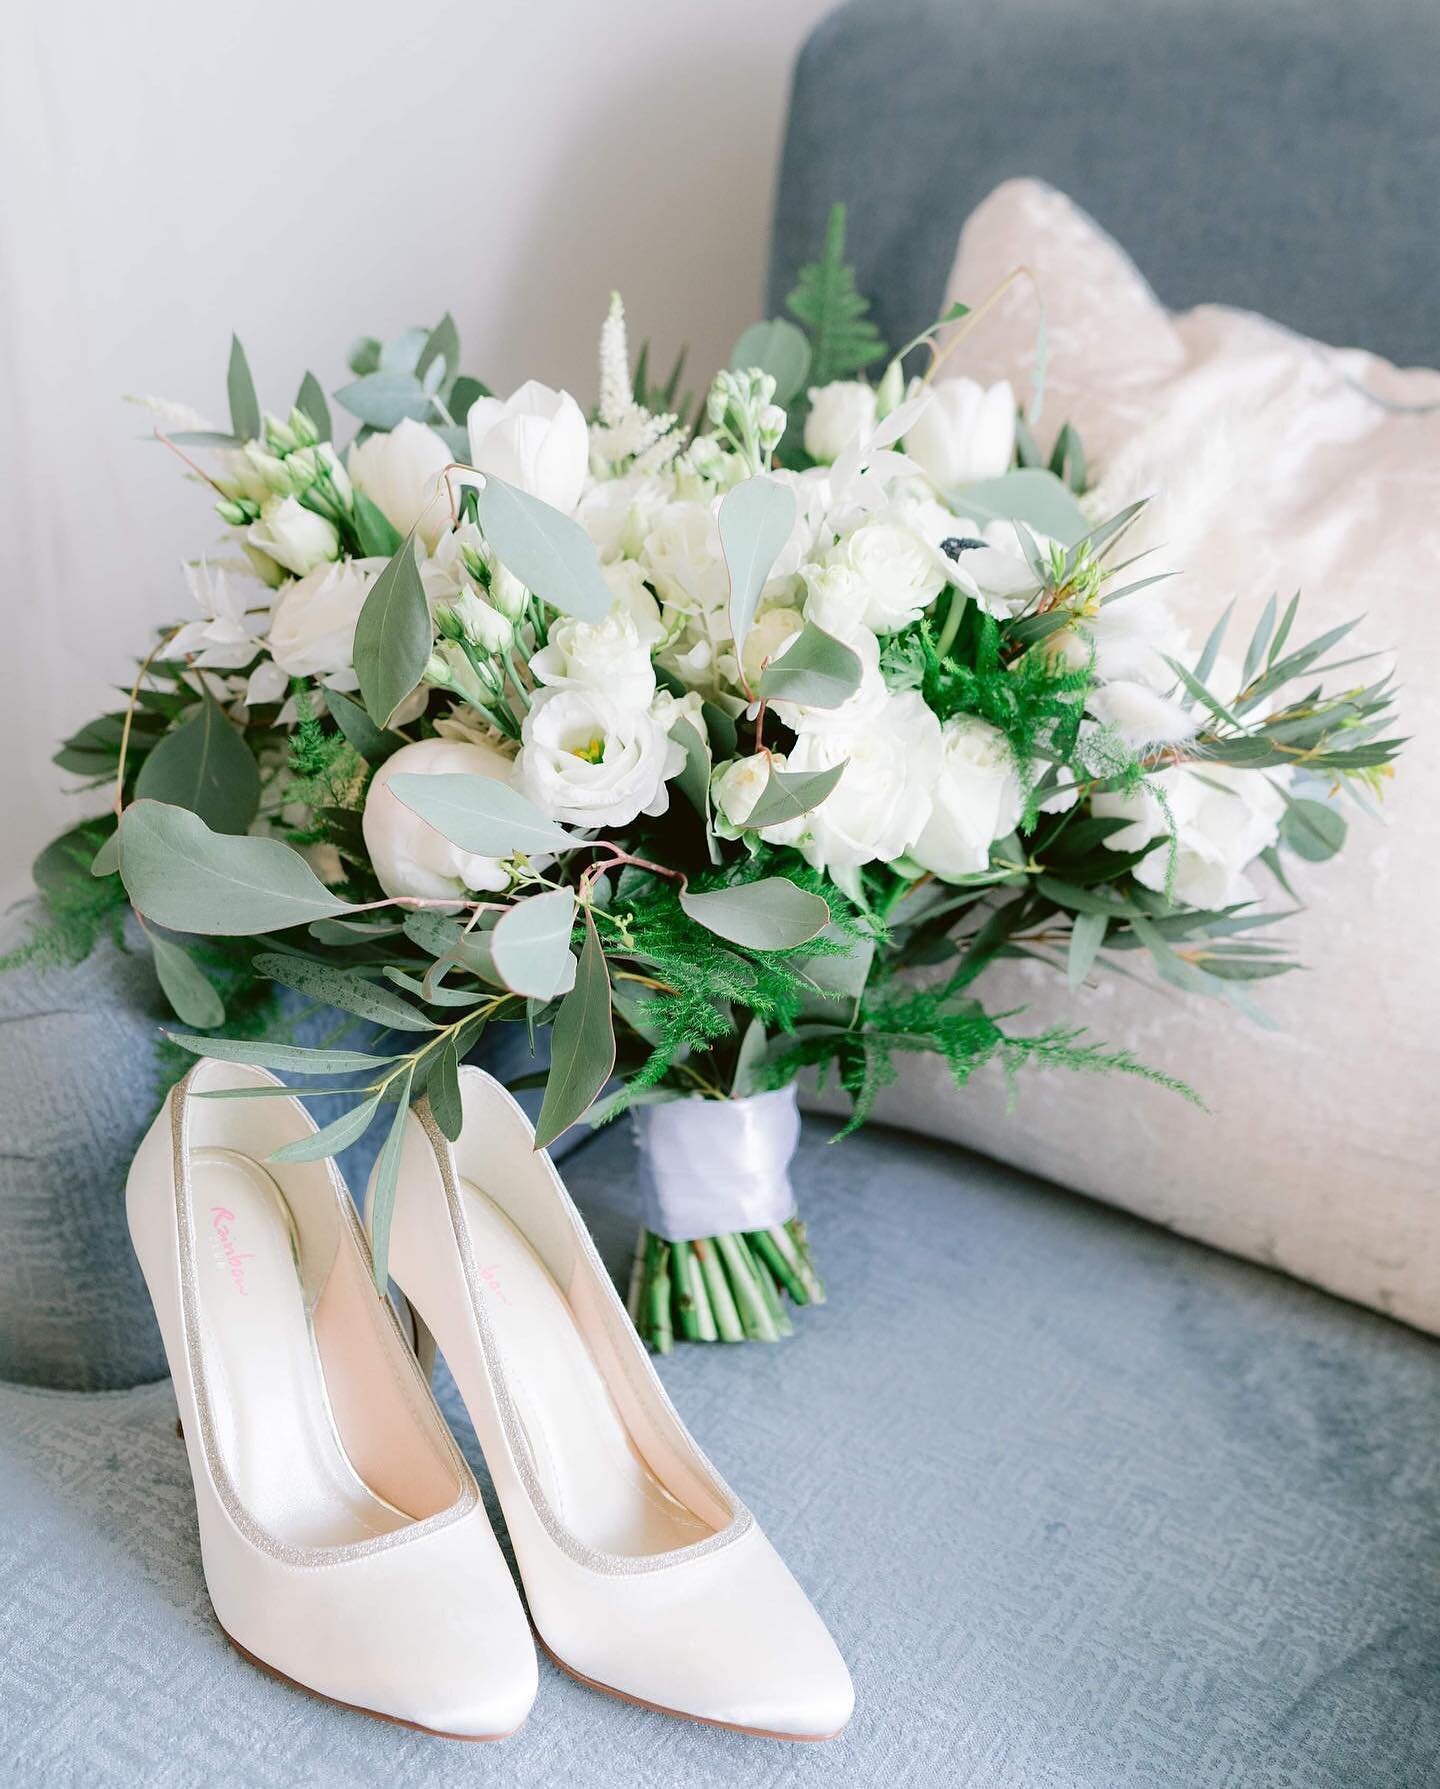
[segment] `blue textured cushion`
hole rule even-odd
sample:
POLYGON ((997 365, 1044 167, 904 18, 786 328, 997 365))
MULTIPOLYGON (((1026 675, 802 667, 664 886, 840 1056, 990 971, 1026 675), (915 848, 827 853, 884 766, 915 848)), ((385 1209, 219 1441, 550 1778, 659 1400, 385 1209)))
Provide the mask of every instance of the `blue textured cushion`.
POLYGON ((1440 6, 1428 0, 1086 0, 854 0, 822 23, 798 63, 778 194, 769 304, 778 313, 799 264, 815 255, 832 201, 850 204, 850 253, 886 339, 897 347, 934 320, 963 220, 1002 179, 1034 174, 1066 192, 1124 245, 1171 309, 1212 301, 1259 310, 1319 340, 1369 348, 1402 365, 1440 363, 1440 240, 1433 202, 1440 166, 1440 6))
MULTIPOLYGON (((219 1636, 202 1587, 187 1470, 166 1385, 102 1397, 0 1389, 0 1650, 8 1659, 0 1716, 1 1774, 18 1784, 468 1785, 725 1789, 761 1783, 1013 1789, 1434 1789, 1440 1757, 1440 1453, 1440 1347, 1416 1333, 956 1150, 876 1130, 831 1148, 809 1124, 797 1181, 833 1297, 780 1346, 681 1347, 660 1369, 697 1436, 753 1507, 832 1626, 857 1682, 853 1726, 832 1745, 787 1749, 666 1719, 584 1690, 543 1662, 538 1705, 521 1734, 495 1750, 435 1742, 320 1704, 243 1664, 219 1636)), ((629 1136, 608 1130, 566 1169, 613 1269, 622 1270, 636 1224, 629 1136)), ((472 1460, 473 1438, 448 1389, 443 1397, 472 1460)))

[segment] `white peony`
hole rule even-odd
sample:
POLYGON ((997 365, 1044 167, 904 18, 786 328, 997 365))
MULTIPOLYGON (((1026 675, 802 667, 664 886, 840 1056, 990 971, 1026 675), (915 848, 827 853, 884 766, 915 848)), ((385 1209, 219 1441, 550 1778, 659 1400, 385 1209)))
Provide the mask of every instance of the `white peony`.
POLYGON ((362 822, 364 842, 378 880, 387 895, 432 899, 462 899, 468 891, 504 891, 511 878, 499 860, 463 851, 400 801, 387 786, 395 774, 469 774, 509 783, 514 765, 492 745, 433 738, 404 746, 385 761, 375 773, 367 793, 362 822))
POLYGON ((305 507, 295 497, 272 497, 263 504, 260 516, 246 531, 245 541, 296 577, 303 577, 317 567, 340 556, 338 533, 328 520, 305 507))
MULTIPOLYGON (((736 837, 768 784, 772 768, 779 773, 787 768, 786 756, 776 753, 757 753, 717 766, 712 778, 711 792, 717 820, 717 829, 723 836, 736 837)), ((754 835, 769 843, 780 845, 795 844, 807 829, 807 816, 801 817, 763 828, 754 835)))
POLYGON ((941 730, 940 768, 933 787, 933 813, 909 854, 920 865, 945 880, 980 872, 988 867, 992 842, 1009 834, 1019 821, 1023 806, 1023 792, 1008 743, 1001 732, 976 716, 955 716, 941 730))
POLYGON ((266 643, 272 659, 284 671, 294 677, 317 676, 338 689, 354 689, 358 683, 353 670, 353 643, 356 624, 373 580, 388 562, 381 557, 324 564, 286 586, 278 594, 266 643))
POLYGON ((1005 380, 987 389, 967 377, 940 381, 929 387, 930 400, 905 435, 904 450, 940 490, 952 490, 971 482, 996 477, 1007 471, 1013 458, 1016 430, 1016 404, 1011 386, 1005 380))
POLYGON ((547 645, 531 658, 531 670, 539 682, 554 689, 575 688, 590 690, 609 698, 622 709, 648 709, 657 688, 649 648, 631 614, 617 607, 601 622, 589 623, 573 619, 562 620, 551 628, 547 645))
MULTIPOLYGON (((1173 896, 1178 903, 1212 911, 1259 898, 1246 872, 1261 852, 1276 843, 1285 803, 1274 777, 1207 762, 1199 775, 1181 766, 1157 772, 1135 794, 1103 793, 1093 796, 1092 809, 1097 818, 1125 818, 1131 824, 1109 835, 1104 842, 1112 850, 1133 851, 1169 834, 1173 820, 1176 845, 1173 896)), ((1143 885, 1162 892, 1166 885, 1170 852, 1161 843, 1136 866, 1134 874, 1143 885)))
POLYGON ((348 450, 348 471, 354 486, 365 494, 403 536, 416 529, 427 550, 433 553, 451 522, 450 501, 443 472, 455 457, 441 437, 423 423, 406 418, 388 433, 377 432, 348 450))
POLYGON ((910 527, 882 512, 865 521, 828 553, 819 567, 804 572, 807 589, 817 600, 817 609, 848 615, 877 634, 892 633, 910 624, 931 605, 948 582, 946 571, 931 547, 910 527))
POLYGON ((877 398, 875 390, 864 381, 835 381, 822 387, 811 388, 809 392, 810 408, 804 427, 804 449, 815 461, 832 462, 860 436, 870 434, 876 424, 877 398))
POLYGON ((667 779, 684 767, 685 751, 668 737, 665 722, 648 708, 628 708, 593 688, 573 687, 541 689, 523 723, 521 749, 516 767, 516 784, 554 820, 588 829, 626 825, 640 814, 659 815, 668 807, 667 779))
POLYGON ((860 868, 873 860, 891 862, 910 851, 926 827, 932 812, 931 792, 941 767, 941 732, 939 722, 916 691, 891 693, 869 722, 850 728, 831 726, 801 732, 787 762, 791 771, 815 771, 846 764, 836 788, 809 817, 809 837, 799 845, 807 860, 830 875, 846 893, 858 897, 860 868))
POLYGON ((529 380, 506 400, 481 396, 471 407, 467 416, 471 464, 569 515, 579 501, 588 468, 589 442, 585 419, 573 396, 529 380))

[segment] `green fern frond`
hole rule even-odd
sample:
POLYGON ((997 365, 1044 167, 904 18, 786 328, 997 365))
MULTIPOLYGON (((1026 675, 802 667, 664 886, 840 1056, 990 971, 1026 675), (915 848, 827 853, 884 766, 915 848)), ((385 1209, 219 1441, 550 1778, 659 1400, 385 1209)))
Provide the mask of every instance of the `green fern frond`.
POLYGON ((809 380, 814 386, 853 376, 886 354, 886 347, 874 322, 869 317, 870 302, 857 291, 853 271, 845 261, 846 209, 842 203, 831 208, 821 259, 800 268, 796 286, 786 301, 788 309, 806 329, 812 346, 809 380))

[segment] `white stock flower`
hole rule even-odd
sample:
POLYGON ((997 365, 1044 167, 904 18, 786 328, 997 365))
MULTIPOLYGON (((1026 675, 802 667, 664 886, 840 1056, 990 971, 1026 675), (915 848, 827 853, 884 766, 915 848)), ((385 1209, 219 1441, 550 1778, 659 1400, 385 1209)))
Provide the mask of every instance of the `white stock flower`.
POLYGON ((941 725, 916 691, 892 693, 868 722, 849 728, 833 726, 800 732, 787 764, 792 771, 815 771, 846 764, 836 788, 809 816, 809 837, 799 846, 807 860, 830 875, 849 895, 858 895, 860 867, 873 860, 892 862, 912 849, 933 812, 931 791, 941 764, 941 725))
POLYGON ((1005 735, 976 716, 955 716, 942 727, 939 771, 933 786, 933 812, 909 855, 920 865, 945 880, 987 869, 992 842, 1009 834, 1019 821, 1023 805, 1023 791, 1005 735))
MULTIPOLYGON (((717 766, 712 778, 711 791, 717 819, 717 829, 723 836, 736 837, 767 786, 772 768, 777 772, 786 770, 787 760, 782 753, 758 753, 717 766)), ((778 845, 794 845, 803 835, 807 826, 807 816, 758 829, 755 835, 766 842, 778 845)))
POLYGON ((882 512, 866 520, 827 554, 819 567, 803 572, 808 592, 818 611, 810 617, 819 625, 818 612, 846 615, 878 634, 895 632, 914 621, 936 598, 949 580, 935 553, 913 529, 882 512))
POLYGON ((272 497, 262 505, 260 517, 246 530, 246 541, 296 577, 304 577, 318 566, 337 559, 340 554, 339 538, 334 527, 328 520, 305 507, 295 497, 272 497))
POLYGON ((665 812, 670 797, 665 782, 684 766, 684 750, 668 737, 665 723, 647 708, 625 708, 599 691, 580 687, 541 689, 523 723, 521 749, 516 767, 516 784, 545 812, 559 822, 585 828, 625 826, 642 812, 654 816, 665 812))
POLYGON ((877 394, 869 384, 858 380, 833 382, 809 390, 810 409, 805 423, 803 437, 805 450, 815 461, 828 462, 835 460, 856 438, 873 430, 876 422, 877 394))
POLYGON ((317 676, 336 688, 353 689, 357 682, 353 669, 353 642, 356 623, 373 580, 388 562, 382 557, 325 564, 285 586, 278 595, 266 643, 272 659, 285 672, 294 677, 317 676))
POLYGON ((512 780, 512 763, 491 745, 434 738, 406 745, 389 757, 376 771, 367 793, 362 820, 363 839, 376 876, 387 895, 459 900, 469 891, 501 891, 512 879, 499 860, 463 851, 400 801, 387 786, 394 775, 462 774, 483 776, 506 784, 512 780))
MULTIPOLYGON (((1099 793, 1092 798, 1092 811, 1097 818, 1124 818, 1131 824, 1109 835, 1103 843, 1112 850, 1132 851, 1167 836, 1173 823, 1176 843, 1173 897, 1185 905, 1211 910, 1256 900, 1257 891, 1245 873, 1261 852, 1276 843, 1285 803, 1274 776, 1286 779, 1288 772, 1265 774, 1207 762, 1198 774, 1179 766, 1156 773, 1135 794, 1099 793)), ((1142 859, 1133 872, 1141 884, 1161 892, 1165 890, 1170 851, 1163 842, 1142 859)))
POLYGON ((581 688, 606 696, 622 709, 647 709, 655 695, 656 682, 649 649, 631 614, 617 607, 599 623, 588 623, 573 619, 563 620, 551 627, 548 644, 532 657, 530 668, 539 682, 554 689, 581 688))
POLYGON ((1016 428, 1016 406, 1012 388, 1006 380, 987 388, 966 377, 940 381, 929 387, 930 400, 905 435, 904 450, 940 490, 952 490, 964 484, 1001 475, 1009 468, 1014 451, 1016 428))
POLYGON ((403 536, 416 529, 427 550, 433 553, 451 522, 450 502, 443 473, 455 457, 439 434, 422 423, 406 417, 391 432, 377 432, 348 450, 348 469, 351 482, 371 500, 403 536))
POLYGON ((571 395, 529 380, 507 399, 479 397, 467 414, 471 464, 482 473, 489 473, 568 514, 575 509, 586 479, 589 455, 588 429, 582 412, 571 395))

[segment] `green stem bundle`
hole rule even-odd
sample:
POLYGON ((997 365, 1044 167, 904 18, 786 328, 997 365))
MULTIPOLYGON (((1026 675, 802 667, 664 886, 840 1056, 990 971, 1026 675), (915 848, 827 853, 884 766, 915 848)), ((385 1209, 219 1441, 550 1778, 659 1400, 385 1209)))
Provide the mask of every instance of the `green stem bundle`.
POLYGON ((728 1233, 691 1241, 670 1241, 642 1227, 638 1236, 626 1303, 642 1339, 657 1353, 670 1353, 676 1340, 738 1342, 746 1340, 778 1341, 794 1331, 786 1300, 798 1307, 825 1302, 824 1286, 815 1269, 802 1221, 795 1217, 768 1230, 728 1233))

